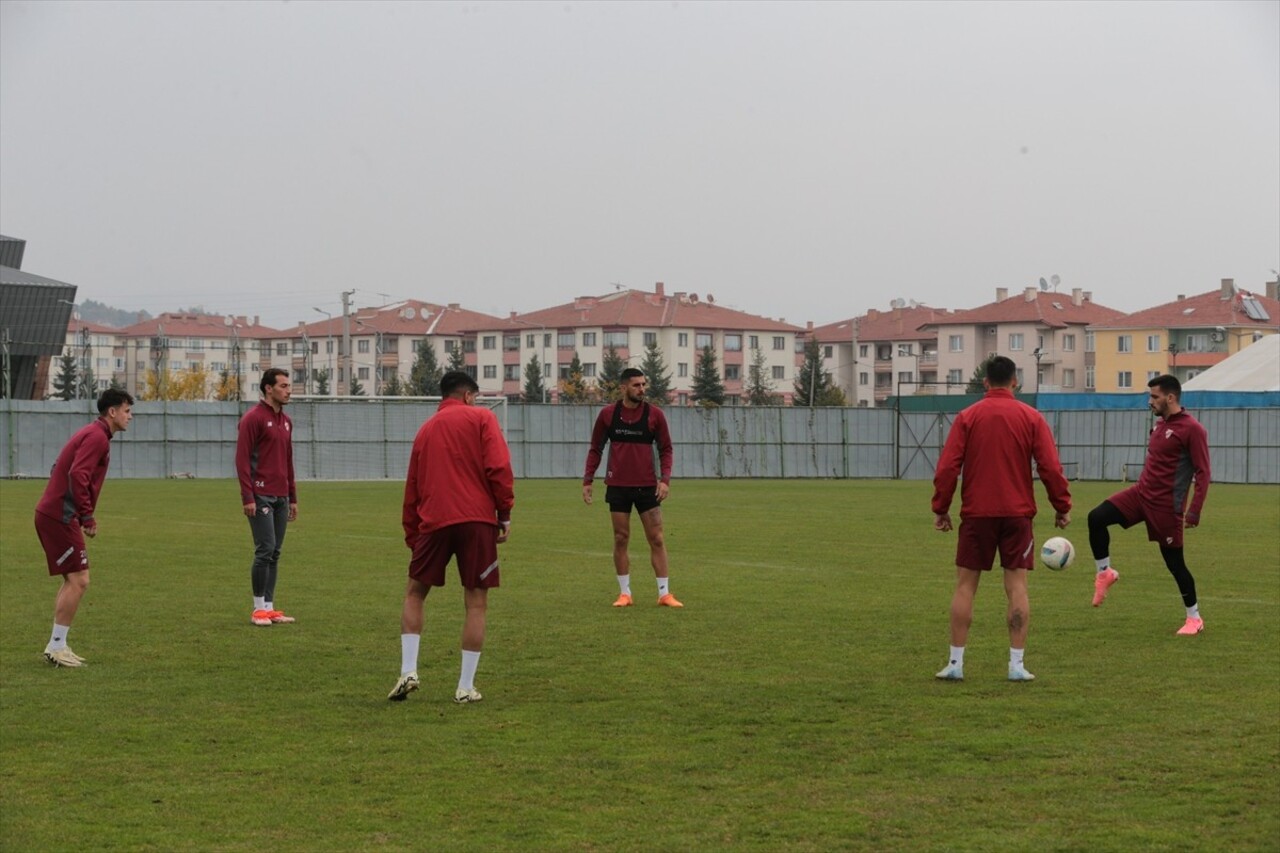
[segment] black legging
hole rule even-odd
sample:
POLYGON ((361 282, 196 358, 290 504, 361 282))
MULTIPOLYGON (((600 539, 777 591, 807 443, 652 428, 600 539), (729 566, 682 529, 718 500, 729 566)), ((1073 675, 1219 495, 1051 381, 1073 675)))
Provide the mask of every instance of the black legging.
MULTIPOLYGON (((1100 560, 1109 556, 1110 537, 1108 528, 1112 525, 1123 524, 1125 519, 1118 509, 1108 501, 1103 501, 1088 514, 1089 539, 1092 552, 1095 560, 1100 560)), ((1194 579, 1185 563, 1184 549, 1160 546, 1160 551, 1166 566, 1177 584, 1185 607, 1196 606, 1197 598, 1194 579)))

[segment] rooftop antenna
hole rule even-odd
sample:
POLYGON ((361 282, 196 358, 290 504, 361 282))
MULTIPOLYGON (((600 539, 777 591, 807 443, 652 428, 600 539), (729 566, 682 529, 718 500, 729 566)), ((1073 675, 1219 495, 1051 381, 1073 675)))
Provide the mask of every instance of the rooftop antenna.
POLYGON ((625 289, 624 285, 620 283, 616 282, 610 282, 611 286, 617 291, 621 291, 625 289))
POLYGON ((1050 283, 1054 291, 1056 293, 1061 282, 1060 277, 1056 274, 1050 275, 1050 283))
POLYGON ((891 308, 896 309, 904 308, 906 304, 906 300, 902 298, 896 298, 890 301, 891 308))

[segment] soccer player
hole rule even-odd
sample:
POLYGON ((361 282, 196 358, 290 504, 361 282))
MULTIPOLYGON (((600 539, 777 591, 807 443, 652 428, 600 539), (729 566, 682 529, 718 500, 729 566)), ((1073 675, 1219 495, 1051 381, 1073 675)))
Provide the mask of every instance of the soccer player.
POLYGON ((1199 634, 1205 627, 1199 612, 1194 579, 1185 562, 1183 537, 1184 529, 1198 526, 1211 479, 1207 432, 1180 404, 1181 384, 1173 375, 1160 375, 1149 381, 1149 405, 1157 417, 1150 436, 1148 449, 1141 475, 1135 485, 1112 496, 1093 509, 1088 516, 1090 544, 1097 568, 1092 606, 1101 606, 1111 585, 1119 579, 1119 574, 1110 564, 1108 527, 1117 524, 1126 529, 1141 521, 1145 522, 1149 540, 1157 542, 1166 566, 1177 584, 1186 610, 1185 624, 1175 633, 1185 636, 1199 634), (1194 481, 1194 495, 1188 509, 1187 502, 1194 481))
POLYGON ((1036 550, 1032 522, 1037 510, 1032 484, 1032 459, 1056 513, 1054 526, 1064 529, 1070 522, 1071 497, 1051 432, 1041 413, 1013 398, 1017 367, 1008 357, 996 356, 987 366, 984 398, 961 412, 953 424, 936 469, 932 502, 936 529, 944 532, 953 529, 949 510, 958 479, 962 477, 960 523, 957 546, 957 583, 950 609, 951 646, 949 663, 935 677, 946 680, 963 680, 964 649, 972 619, 973 604, 982 571, 989 571, 998 550, 1008 604, 1007 621, 1010 640, 1009 681, 1031 681, 1036 677, 1025 669, 1024 656, 1029 624, 1027 574, 1032 568, 1036 550))
POLYGON ((291 383, 287 370, 271 367, 263 373, 259 384, 262 400, 240 418, 236 454, 236 468, 239 481, 243 513, 248 519, 254 545, 254 556, 251 567, 252 605, 251 622, 257 626, 291 623, 296 619, 275 608, 274 599, 280 554, 288 523, 296 520, 298 512, 291 437, 292 421, 282 410, 291 399, 291 383))
POLYGON ((482 694, 473 686, 485 635, 488 590, 501 585, 497 546, 509 539, 514 501, 513 480, 509 451, 497 419, 490 409, 474 405, 480 389, 466 372, 452 371, 443 374, 440 385, 443 398, 435 414, 420 427, 412 446, 401 516, 406 542, 412 552, 401 618, 401 675, 387 698, 399 702, 419 687, 417 661, 424 620, 424 602, 431 586, 443 586, 450 557, 455 557, 464 595, 465 615, 461 640, 461 671, 453 701, 462 704, 482 701, 482 694))
POLYGON ((673 455, 672 444, 666 418, 660 409, 644 401, 647 378, 638 368, 626 368, 620 376, 622 399, 603 408, 596 418, 585 466, 582 491, 584 503, 591 505, 593 498, 593 480, 602 458, 606 441, 611 443, 605 477, 607 502, 609 506, 614 537, 613 560, 620 591, 613 607, 632 606, 629 551, 630 516, 633 506, 639 515, 649 545, 651 563, 657 580, 659 605, 676 608, 684 607, 669 590, 669 571, 660 504, 668 497, 673 455), (661 477, 656 476, 653 455, 653 445, 657 445, 661 477))
POLYGON ((56 596, 52 634, 44 652, 45 659, 54 666, 79 667, 86 662, 67 645, 67 636, 81 600, 89 584, 89 563, 84 537, 95 538, 99 530, 93 513, 109 466, 110 440, 115 434, 126 430, 132 418, 133 398, 123 390, 107 389, 97 400, 98 418, 75 433, 62 449, 53 466, 48 484, 35 509, 35 528, 46 558, 50 576, 62 575, 62 581, 56 596))

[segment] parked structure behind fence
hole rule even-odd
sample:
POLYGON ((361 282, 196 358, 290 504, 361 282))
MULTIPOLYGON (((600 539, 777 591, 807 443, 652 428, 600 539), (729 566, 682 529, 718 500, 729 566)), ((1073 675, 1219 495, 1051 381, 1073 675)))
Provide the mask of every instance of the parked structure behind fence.
MULTIPOLYGON (((678 478, 877 478, 930 479, 955 413, 846 408, 728 407, 710 409, 673 407, 665 409, 675 444, 674 471, 678 478)), ((419 400, 306 400, 287 407, 294 424, 295 470, 301 480, 399 479, 404 476, 412 440, 422 422, 434 412, 437 403, 419 400)), ((232 478, 238 420, 245 405, 213 402, 139 402, 131 428, 113 441, 110 477, 154 478, 188 474, 200 478, 232 478)), ((1144 457, 1152 416, 1142 410, 1045 411, 1070 477, 1101 480, 1135 479, 1144 457)), ((504 405, 499 408, 518 478, 580 478, 597 407, 564 405, 504 405)), ((47 476, 59 450, 74 431, 97 415, 91 401, 0 401, 0 476, 47 476)), ((1195 411, 1209 433, 1215 482, 1280 484, 1280 407, 1195 411)))

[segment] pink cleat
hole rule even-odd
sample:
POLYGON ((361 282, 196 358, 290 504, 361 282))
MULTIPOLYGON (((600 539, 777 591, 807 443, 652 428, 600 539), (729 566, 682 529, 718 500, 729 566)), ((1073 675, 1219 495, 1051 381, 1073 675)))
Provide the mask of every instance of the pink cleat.
POLYGON ((1182 627, 1175 633, 1178 635, 1185 635, 1187 636, 1199 634, 1204 630, 1204 623, 1203 619, 1196 617, 1188 617, 1182 627))
POLYGON ((1104 570, 1097 573, 1095 580, 1095 592, 1092 601, 1092 606, 1096 607, 1100 606, 1107 594, 1109 587, 1118 581, 1118 572, 1109 567, 1104 570))

